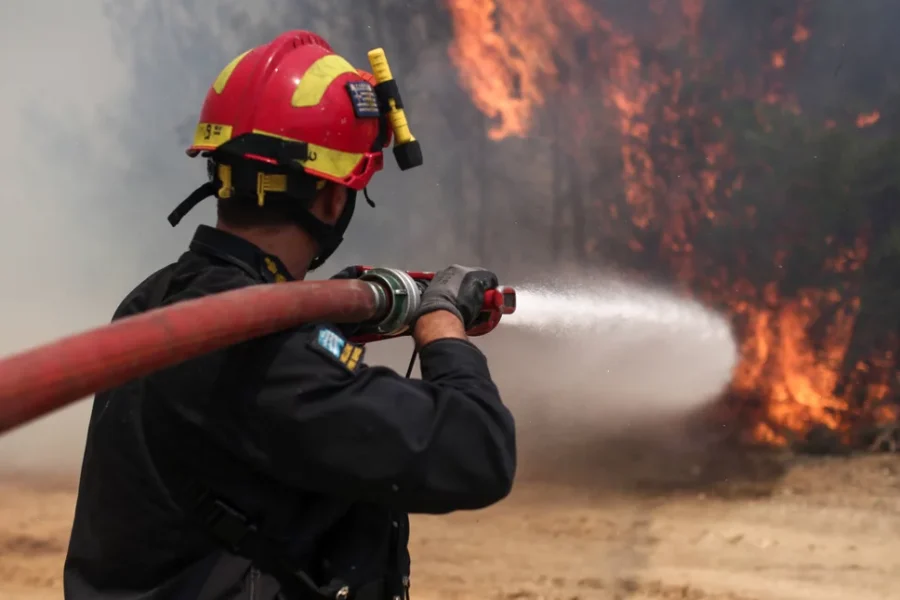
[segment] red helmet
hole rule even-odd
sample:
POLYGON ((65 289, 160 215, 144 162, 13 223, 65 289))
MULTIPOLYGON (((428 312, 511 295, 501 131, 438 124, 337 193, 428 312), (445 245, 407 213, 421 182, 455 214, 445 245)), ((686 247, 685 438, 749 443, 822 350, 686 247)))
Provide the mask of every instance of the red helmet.
MULTIPOLYGON (((191 157, 205 151, 212 151, 231 140, 249 134, 306 144, 306 157, 295 158, 307 174, 358 190, 364 189, 375 173, 383 168, 383 150, 391 141, 391 129, 380 111, 372 76, 355 68, 347 61, 335 53, 327 42, 316 34, 304 31, 288 31, 267 44, 251 49, 232 60, 216 78, 203 104, 193 143, 186 152, 191 157)), ((271 156, 247 153, 243 157, 274 164, 279 162, 271 156)))
POLYGON ((422 164, 421 149, 409 130, 399 93, 382 49, 371 50, 368 59, 375 75, 357 69, 333 51, 324 39, 308 31, 290 31, 233 59, 218 75, 207 95, 188 155, 209 154, 209 181, 197 189, 170 214, 168 220, 174 227, 195 204, 213 195, 221 199, 255 195, 259 206, 277 203, 317 240, 319 251, 310 268, 320 266, 338 246, 353 214, 357 190, 364 190, 374 174, 383 168, 383 151, 395 136, 394 154, 402 171, 422 164), (327 180, 349 188, 344 209, 334 226, 322 222, 306 209, 327 180))

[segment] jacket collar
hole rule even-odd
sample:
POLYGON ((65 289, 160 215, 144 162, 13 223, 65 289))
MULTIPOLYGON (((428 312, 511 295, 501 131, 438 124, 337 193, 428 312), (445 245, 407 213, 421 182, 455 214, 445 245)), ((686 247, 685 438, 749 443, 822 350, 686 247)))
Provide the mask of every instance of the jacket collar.
POLYGON ((255 279, 265 282, 282 282, 295 280, 278 257, 265 252, 254 244, 242 238, 227 232, 205 225, 199 225, 190 244, 190 251, 219 259, 239 267, 255 279))

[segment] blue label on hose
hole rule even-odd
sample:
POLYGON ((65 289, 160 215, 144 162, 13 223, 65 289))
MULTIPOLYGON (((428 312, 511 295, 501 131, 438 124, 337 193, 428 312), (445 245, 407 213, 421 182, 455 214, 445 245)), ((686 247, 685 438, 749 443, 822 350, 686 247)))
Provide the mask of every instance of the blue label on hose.
POLYGON ((348 341, 332 329, 324 326, 320 326, 311 341, 311 346, 323 354, 335 360, 352 372, 358 369, 362 361, 364 354, 364 348, 348 341))

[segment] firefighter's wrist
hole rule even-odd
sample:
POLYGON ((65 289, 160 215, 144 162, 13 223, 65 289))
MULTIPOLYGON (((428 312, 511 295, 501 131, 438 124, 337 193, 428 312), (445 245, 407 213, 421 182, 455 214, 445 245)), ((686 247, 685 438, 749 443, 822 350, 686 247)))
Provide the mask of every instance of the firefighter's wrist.
POLYGON ((421 315, 415 322, 413 333, 417 346, 421 348, 434 341, 441 339, 451 338, 468 340, 461 318, 449 310, 438 309, 421 315))

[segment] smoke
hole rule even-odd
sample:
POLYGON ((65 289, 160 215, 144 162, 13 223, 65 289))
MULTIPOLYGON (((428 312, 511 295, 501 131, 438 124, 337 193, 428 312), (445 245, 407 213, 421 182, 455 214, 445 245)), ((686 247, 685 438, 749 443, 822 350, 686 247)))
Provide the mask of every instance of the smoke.
MULTIPOLYGON (((123 204, 131 201, 121 173, 128 168, 128 158, 106 116, 124 112, 131 79, 127 66, 118 57, 99 4, 56 2, 8 3, 0 12, 0 77, 4 81, 0 112, 6 142, 0 150, 0 178, 3 182, 4 216, 0 243, 3 295, 0 304, 0 351, 8 353, 105 321, 147 262, 134 250, 123 214, 123 204)), ((0 463, 17 468, 78 464, 83 441, 87 407, 83 404, 0 440, 0 463)))
MULTIPOLYGON (((6 3, 0 11, 0 78, 4 83, 0 111, 5 138, 0 165, 5 210, 0 245, 4 258, 0 270, 5 289, 0 304, 0 352, 7 354, 107 322, 123 297, 150 272, 176 259, 186 247, 197 224, 213 222, 212 203, 199 206, 174 230, 165 220, 167 213, 205 178, 205 166, 183 155, 208 86, 220 69, 237 54, 291 27, 312 29, 331 39, 338 51, 365 67, 365 48, 340 43, 350 38, 339 3, 270 1, 248 4, 230 0, 190 0, 162 3, 144 0, 74 3, 58 0, 6 3)), ((402 265, 421 234, 414 233, 436 213, 437 196, 426 194, 438 186, 433 173, 397 176, 397 167, 388 158, 386 171, 369 190, 380 206, 373 211, 363 204, 348 232, 348 241, 319 276, 326 277, 346 264, 372 263, 402 265)), ((85 400, 0 439, 0 470, 75 471, 80 465, 91 402, 85 400)), ((436 71, 422 77, 425 89, 437 94, 436 71)))
MULTIPOLYGON (((175 231, 165 221, 166 213, 202 180, 202 167, 187 160, 182 151, 186 119, 197 112, 208 81, 240 44, 233 38, 198 54, 180 55, 174 42, 185 31, 176 19, 185 17, 172 3, 168 9, 157 9, 150 3, 115 3, 116 15, 108 14, 101 2, 73 3, 62 0, 6 3, 0 11, 0 78, 4 82, 0 110, 5 141, 0 162, 4 209, 0 250, 5 258, 0 267, 4 293, 0 302, 0 352, 9 353, 108 321, 121 299, 149 273, 180 255, 197 223, 211 219, 210 207, 202 207, 175 231)), ((90 405, 87 400, 0 439, 0 468, 70 471, 79 468, 90 405)))

